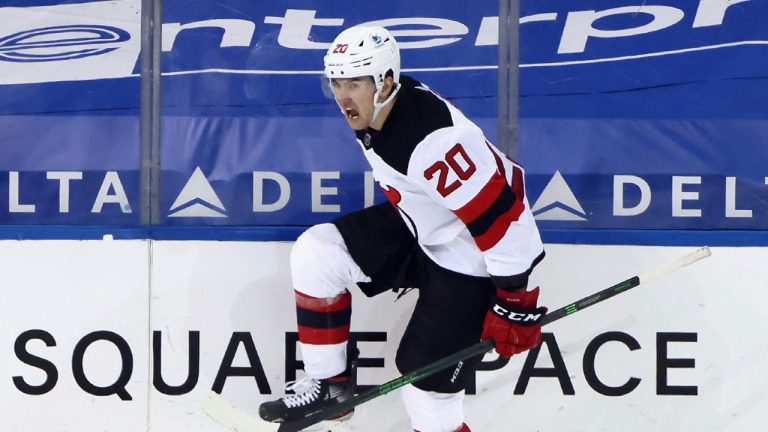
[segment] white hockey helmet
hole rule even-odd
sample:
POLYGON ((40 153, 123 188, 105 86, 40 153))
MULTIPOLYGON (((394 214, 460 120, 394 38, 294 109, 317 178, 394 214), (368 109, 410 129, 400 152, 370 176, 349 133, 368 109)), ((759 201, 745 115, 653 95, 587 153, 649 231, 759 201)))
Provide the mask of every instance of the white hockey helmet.
POLYGON ((343 31, 336 37, 324 58, 324 72, 327 79, 340 78, 351 78, 367 76, 373 76, 377 91, 381 91, 387 73, 391 71, 395 83, 399 83, 400 69, 400 56, 399 49, 395 40, 391 33, 383 27, 371 26, 354 26, 343 31))

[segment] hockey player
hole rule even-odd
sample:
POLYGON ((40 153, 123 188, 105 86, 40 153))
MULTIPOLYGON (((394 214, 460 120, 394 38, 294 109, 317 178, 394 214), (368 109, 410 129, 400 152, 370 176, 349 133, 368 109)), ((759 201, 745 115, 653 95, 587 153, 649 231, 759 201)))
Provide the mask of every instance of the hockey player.
MULTIPOLYGON (((353 397, 356 353, 348 353, 352 296, 346 287, 352 281, 368 296, 403 287, 417 288, 419 297, 396 354, 396 367, 404 374, 485 339, 493 339, 499 356, 510 357, 540 344, 540 320, 547 308, 537 306, 538 288, 527 290, 528 276, 544 255, 543 246, 525 196, 523 169, 487 142, 482 131, 461 112, 422 83, 400 74, 400 55, 396 41, 385 28, 358 26, 339 33, 324 58, 324 71, 343 116, 356 135, 357 140, 389 202, 373 206, 307 229, 297 240, 290 256, 297 311, 299 342, 307 377, 289 387, 296 393, 261 405, 260 414, 264 420, 278 422, 304 417, 309 411, 353 397)), ((468 432, 462 405, 466 380, 474 373, 482 355, 402 388, 402 397, 414 430, 422 432, 468 432)))

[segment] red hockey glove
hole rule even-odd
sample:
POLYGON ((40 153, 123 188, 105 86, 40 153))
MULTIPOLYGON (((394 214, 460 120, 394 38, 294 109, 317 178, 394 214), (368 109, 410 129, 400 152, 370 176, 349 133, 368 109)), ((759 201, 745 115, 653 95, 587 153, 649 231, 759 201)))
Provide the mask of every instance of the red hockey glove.
POLYGON ((541 341, 541 321, 547 311, 547 307, 536 307, 539 291, 539 287, 529 291, 507 291, 497 287, 496 297, 492 299, 489 310, 486 315, 481 340, 493 339, 496 351, 500 356, 507 358, 525 351, 539 345, 541 341))

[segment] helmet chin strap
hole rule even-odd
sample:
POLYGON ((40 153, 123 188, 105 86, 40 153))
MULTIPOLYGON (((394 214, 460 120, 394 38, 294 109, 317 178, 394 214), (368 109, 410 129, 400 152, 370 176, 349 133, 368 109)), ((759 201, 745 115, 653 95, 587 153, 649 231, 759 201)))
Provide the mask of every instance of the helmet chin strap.
POLYGON ((373 97, 374 110, 372 118, 371 123, 374 123, 380 113, 381 109, 393 101, 400 88, 400 84, 395 84, 395 86, 390 94, 387 99, 380 103, 378 101, 379 95, 381 94, 381 90, 377 90, 373 97))
MULTIPOLYGON (((395 84, 394 88, 390 94, 387 99, 380 103, 378 101, 379 95, 381 94, 381 90, 377 90, 373 96, 373 100, 374 110, 372 117, 371 124, 375 122, 382 108, 383 108, 394 100, 395 96, 399 92, 400 88, 400 84, 395 84)), ((346 112, 340 103, 336 99, 335 101, 342 114, 346 116, 346 112)))

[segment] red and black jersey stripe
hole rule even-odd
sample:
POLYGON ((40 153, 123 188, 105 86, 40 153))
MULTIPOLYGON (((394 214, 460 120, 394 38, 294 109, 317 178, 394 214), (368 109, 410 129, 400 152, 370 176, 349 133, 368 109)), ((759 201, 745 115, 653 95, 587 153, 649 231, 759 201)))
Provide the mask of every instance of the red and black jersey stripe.
POLYGON ((522 170, 515 166, 513 170, 513 187, 508 186, 503 165, 497 154, 493 152, 496 159, 498 169, 475 197, 462 207, 453 212, 466 224, 470 233, 481 251, 485 251, 493 247, 504 237, 510 224, 518 220, 525 208, 523 201, 524 188, 522 170))
POLYGON ((346 292, 336 297, 329 299, 312 297, 296 291, 296 297, 297 317, 299 340, 303 343, 319 345, 342 343, 348 339, 350 331, 351 313, 351 294, 346 292))

